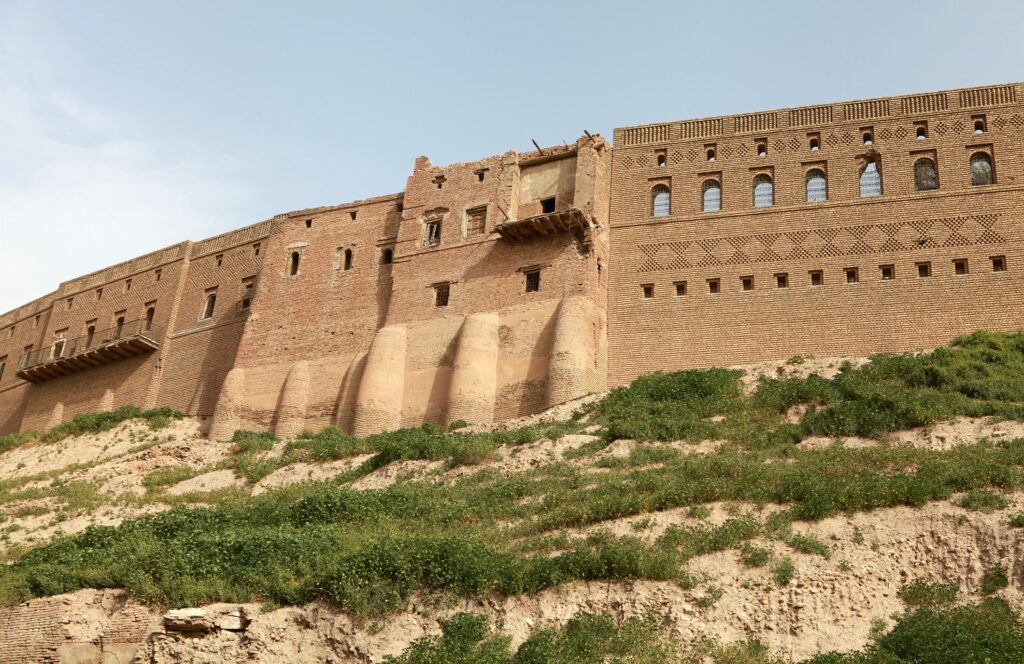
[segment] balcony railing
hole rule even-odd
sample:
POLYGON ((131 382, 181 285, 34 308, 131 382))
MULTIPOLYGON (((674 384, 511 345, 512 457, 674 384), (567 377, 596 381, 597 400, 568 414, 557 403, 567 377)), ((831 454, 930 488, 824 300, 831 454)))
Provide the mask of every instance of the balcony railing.
POLYGON ((140 319, 116 325, 109 329, 94 331, 73 339, 57 339, 47 346, 22 355, 16 375, 31 382, 39 382, 91 368, 143 353, 159 349, 162 333, 150 320, 140 319))

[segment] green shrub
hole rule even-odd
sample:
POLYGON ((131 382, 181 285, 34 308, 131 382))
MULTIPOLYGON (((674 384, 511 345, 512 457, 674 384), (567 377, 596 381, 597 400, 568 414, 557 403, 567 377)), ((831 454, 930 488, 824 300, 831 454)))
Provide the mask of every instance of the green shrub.
POLYGON ((795 577, 796 569, 795 565, 791 558, 787 556, 775 564, 771 568, 771 572, 774 579, 779 585, 787 585, 795 577))
POLYGON ((1016 528, 1020 528, 1024 527, 1024 511, 1010 516, 1009 522, 1010 526, 1016 528))
POLYGON ((1007 507, 1010 503, 1005 497, 1000 494, 990 490, 979 489, 970 491, 957 501, 957 505, 966 509, 986 513, 990 513, 1007 507))
POLYGON ((941 611, 925 607, 901 618, 890 632, 879 639, 879 647, 883 652, 890 653, 904 661, 923 664, 962 664, 966 663, 1013 664, 1024 661, 1024 630, 1006 604, 997 600, 989 600, 977 606, 970 606, 941 611))
POLYGON ((771 556, 771 552, 767 549, 755 546, 748 543, 743 545, 740 550, 741 560, 746 567, 762 567, 767 564, 771 556))
POLYGON ((981 582, 981 593, 984 595, 991 595, 999 590, 1008 586, 1008 577, 1006 569, 1000 563, 987 569, 984 573, 981 582))
POLYGON ((955 584, 933 583, 917 580, 903 586, 898 593, 899 597, 910 607, 925 607, 934 608, 952 604, 957 601, 959 594, 959 587, 955 584))

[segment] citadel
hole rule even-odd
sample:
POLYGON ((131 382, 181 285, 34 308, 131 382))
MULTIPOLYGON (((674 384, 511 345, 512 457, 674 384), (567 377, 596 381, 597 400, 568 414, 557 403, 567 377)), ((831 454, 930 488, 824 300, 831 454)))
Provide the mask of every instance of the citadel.
POLYGON ((977 329, 1012 330, 1023 328, 1024 261, 1024 82, 615 129, 613 142, 587 132, 574 143, 439 167, 419 156, 402 193, 288 213, 202 241, 186 241, 60 284, 55 291, 0 316, 0 433, 43 429, 83 413, 127 405, 170 406, 200 419, 213 439, 229 438, 235 429, 271 430, 283 437, 331 423, 359 436, 430 421, 487 423, 531 413, 662 370, 744 364, 799 355, 833 356, 921 350, 977 329))

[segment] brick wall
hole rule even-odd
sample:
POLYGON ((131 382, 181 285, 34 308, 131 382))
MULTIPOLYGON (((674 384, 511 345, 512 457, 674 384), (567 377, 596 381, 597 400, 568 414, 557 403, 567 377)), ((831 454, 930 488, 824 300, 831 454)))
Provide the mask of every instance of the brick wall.
POLYGON ((1019 101, 1024 90, 1019 84, 988 91, 956 91, 617 130, 612 179, 611 284, 609 290, 610 383, 621 384, 649 371, 752 362, 801 354, 837 355, 930 348, 975 329, 1015 330, 1024 326, 1024 315, 1011 304, 1019 298, 1024 257, 1021 230, 1024 176, 1024 112, 1019 101), (989 151, 995 159, 996 185, 971 186, 969 158, 977 151, 989 151), (883 195, 861 199, 858 173, 867 159, 880 159, 883 195), (937 161, 939 189, 916 191, 913 163, 923 156, 937 161), (813 168, 827 172, 828 201, 808 203, 805 198, 806 173, 813 168), (753 178, 764 173, 774 178, 774 206, 754 208, 753 178), (702 181, 714 177, 722 186, 722 211, 702 212, 702 181), (650 189, 658 183, 671 187, 671 214, 653 218, 650 189), (1006 256, 1008 271, 994 273, 990 257, 1006 256), (969 274, 955 275, 955 259, 968 259, 969 274), (882 281, 881 265, 893 265, 895 279, 882 281), (846 283, 846 268, 858 268, 858 283, 846 283), (918 263, 930 263, 932 276, 918 277, 918 263), (822 271, 823 285, 811 286, 811 270, 822 271), (753 290, 743 291, 741 278, 753 277, 753 290), (717 278, 721 293, 712 294, 707 282, 717 278), (787 288, 778 288, 778 275, 788 275, 787 288), (974 133, 977 119, 984 121, 984 132, 974 133), (677 295, 677 283, 685 282, 685 295, 677 295), (653 297, 644 297, 644 285, 653 287, 653 297), (758 156, 758 144, 767 146, 766 155, 758 156), (925 137, 917 138, 917 126, 925 127, 925 137))

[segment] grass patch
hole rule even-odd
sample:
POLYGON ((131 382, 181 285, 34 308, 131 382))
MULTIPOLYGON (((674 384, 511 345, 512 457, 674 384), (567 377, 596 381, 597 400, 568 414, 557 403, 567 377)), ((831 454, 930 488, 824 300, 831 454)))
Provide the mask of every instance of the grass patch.
POLYGON ((38 438, 40 436, 36 432, 28 431, 30 432, 13 433, 0 436, 0 453, 13 449, 24 443, 38 438))
POLYGON ((938 607, 947 606, 955 603, 959 596, 959 588, 956 584, 934 583, 918 580, 905 585, 899 590, 898 595, 909 607, 938 607))
POLYGON ((238 454, 266 451, 270 451, 278 440, 274 433, 266 432, 257 432, 245 430, 236 430, 233 435, 231 441, 234 445, 232 452, 238 454))
POLYGON ((958 500, 956 504, 961 507, 968 510, 989 513, 1003 509, 1009 505, 1009 501, 999 493, 990 490, 981 489, 977 490, 972 490, 958 500))
POLYGON ((43 442, 57 442, 68 437, 104 431, 111 429, 123 422, 132 419, 144 419, 152 429, 159 429, 165 427, 173 419, 180 419, 184 417, 183 413, 167 407, 162 407, 146 410, 141 409, 135 406, 127 405, 112 411, 79 414, 69 421, 60 424, 48 430, 39 437, 43 442))
POLYGON ((748 543, 742 546, 740 550, 740 557, 742 562, 745 566, 754 568, 758 567, 762 567, 767 564, 771 557, 771 552, 767 549, 755 546, 748 543))
POLYGON ((150 489, 156 489, 176 484, 180 482, 195 476, 196 471, 187 465, 178 465, 159 468, 147 474, 143 479, 143 485, 150 489))

